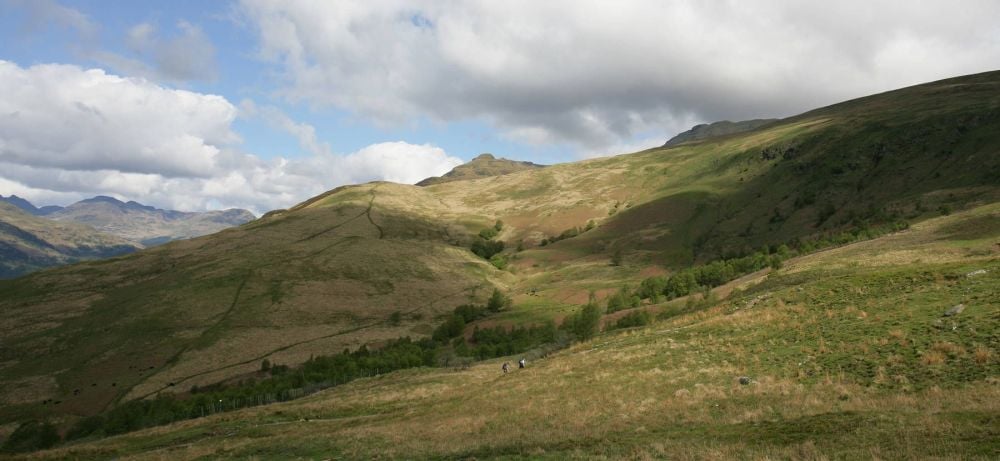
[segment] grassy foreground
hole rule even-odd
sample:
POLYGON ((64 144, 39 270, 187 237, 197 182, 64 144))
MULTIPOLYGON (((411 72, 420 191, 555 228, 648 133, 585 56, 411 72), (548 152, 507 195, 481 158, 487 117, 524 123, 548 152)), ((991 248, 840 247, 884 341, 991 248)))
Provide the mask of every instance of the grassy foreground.
POLYGON ((385 459, 394 458, 457 459, 996 459, 1000 454, 1000 207, 995 203, 920 223, 906 231, 790 260, 785 267, 757 279, 742 279, 729 298, 715 305, 664 318, 650 326, 608 334, 529 363, 529 367, 504 376, 499 367, 505 359, 483 362, 465 370, 415 369, 358 381, 296 401, 224 414, 34 454, 27 458, 182 459, 385 459), (960 314, 946 317, 942 314, 959 303, 966 307, 960 314), (753 378, 749 385, 739 384, 740 375, 753 378))

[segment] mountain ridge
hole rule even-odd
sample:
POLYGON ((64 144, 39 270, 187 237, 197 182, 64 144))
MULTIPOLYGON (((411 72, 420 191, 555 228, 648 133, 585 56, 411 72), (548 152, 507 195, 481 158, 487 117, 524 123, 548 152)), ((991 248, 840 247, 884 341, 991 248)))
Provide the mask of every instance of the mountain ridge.
POLYGON ((690 129, 676 135, 668 140, 662 147, 669 147, 682 144, 687 142, 698 141, 720 136, 724 136, 742 133, 753 130, 778 121, 781 119, 754 119, 745 121, 732 122, 728 120, 696 125, 690 129))

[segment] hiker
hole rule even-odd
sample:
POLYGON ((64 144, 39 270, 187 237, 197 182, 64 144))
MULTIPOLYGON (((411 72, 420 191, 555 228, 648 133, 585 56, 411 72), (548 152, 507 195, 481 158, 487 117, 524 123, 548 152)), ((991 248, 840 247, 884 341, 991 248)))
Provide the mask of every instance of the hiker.
POLYGON ((509 364, 508 362, 504 362, 502 366, 502 370, 504 374, 507 374, 509 370, 509 364))
POLYGON ((518 363, 519 363, 519 367, 520 369, 524 369, 526 364, 526 360, 523 358, 521 358, 518 363))

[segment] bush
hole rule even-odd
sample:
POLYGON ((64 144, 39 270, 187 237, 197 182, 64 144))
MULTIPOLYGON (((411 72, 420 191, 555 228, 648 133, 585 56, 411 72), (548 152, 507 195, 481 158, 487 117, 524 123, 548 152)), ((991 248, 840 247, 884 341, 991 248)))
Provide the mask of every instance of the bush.
POLYGON ((627 286, 623 286, 616 292, 607 298, 606 312, 610 313, 630 308, 638 307, 641 303, 639 296, 632 294, 627 286))
POLYGON ((639 310, 628 314, 617 321, 610 329, 618 329, 635 327, 647 325, 652 322, 652 315, 648 312, 644 310, 639 310))
POLYGON ((463 331, 466 324, 464 318, 458 314, 452 314, 446 322, 436 328, 431 337, 436 341, 442 343, 446 343, 452 338, 459 336, 463 331))
POLYGON ((582 307, 580 311, 569 316, 565 319, 561 327, 572 334, 580 340, 585 340, 591 338, 599 331, 600 320, 602 314, 600 308, 592 296, 590 302, 582 307))
POLYGON ((494 254, 488 261, 496 268, 500 270, 504 270, 507 268, 508 262, 507 258, 499 254, 494 254))
POLYGON ((556 338, 556 326, 550 321, 538 326, 524 327, 515 327, 509 330, 501 327, 474 330, 472 338, 473 345, 470 347, 463 343, 455 348, 459 355, 473 356, 479 359, 484 359, 503 356, 523 352, 543 344, 554 342, 556 338))
POLYGON ((21 424, 8 438, 3 445, 3 450, 7 452, 13 453, 33 451, 52 447, 60 441, 60 437, 54 426, 48 422, 28 421, 21 424))
POLYGON ((478 256, 488 260, 493 256, 503 251, 505 246, 503 241, 489 240, 484 240, 480 239, 472 243, 471 251, 478 256))
POLYGON ((396 326, 400 324, 402 320, 402 313, 399 311, 395 311, 390 315, 389 320, 390 324, 396 326))
POLYGON ((512 303, 511 298, 505 295, 498 289, 494 289, 493 293, 487 303, 486 309, 492 312, 498 312, 511 307, 512 303))

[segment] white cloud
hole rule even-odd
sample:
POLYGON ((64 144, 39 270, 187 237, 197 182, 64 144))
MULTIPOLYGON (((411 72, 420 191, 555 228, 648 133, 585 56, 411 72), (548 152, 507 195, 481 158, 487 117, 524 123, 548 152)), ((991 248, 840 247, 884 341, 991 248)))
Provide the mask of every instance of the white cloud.
POLYGON ((445 121, 487 119, 509 137, 522 142, 574 144, 584 153, 632 142, 644 133, 661 132, 663 140, 699 121, 786 116, 829 103, 912 84, 1000 67, 1000 2, 973 0, 958 5, 947 1, 785 2, 628 1, 616 2, 566 0, 489 2, 381 1, 295 2, 271 0, 242 0, 241 10, 260 34, 260 55, 279 64, 288 83, 279 93, 290 100, 343 108, 386 124, 426 117, 445 121))
POLYGON ((288 206, 339 185, 374 180, 386 180, 409 183, 443 173, 462 162, 437 147, 396 142, 375 144, 346 155, 334 154, 317 136, 313 126, 296 122, 272 106, 258 107, 250 101, 240 103, 246 117, 261 117, 276 128, 291 132, 310 155, 291 159, 280 157, 266 159, 239 151, 239 138, 231 129, 238 109, 223 97, 165 88, 141 79, 130 79, 69 65, 42 65, 25 68, 0 60, 0 87, 10 90, 0 100, 0 194, 17 194, 42 205, 67 202, 101 194, 184 211, 238 206, 259 213, 288 206))
POLYGON ((40 65, 24 68, 10 62, 0 61, 0 88, 5 88, 5 95, 0 100, 0 160, 27 166, 82 170, 112 169, 133 173, 154 173, 166 176, 202 176, 211 174, 215 157, 221 148, 238 140, 230 125, 237 113, 236 108, 222 97, 164 88, 143 80, 118 77, 96 69, 87 70, 67 65, 40 65))

